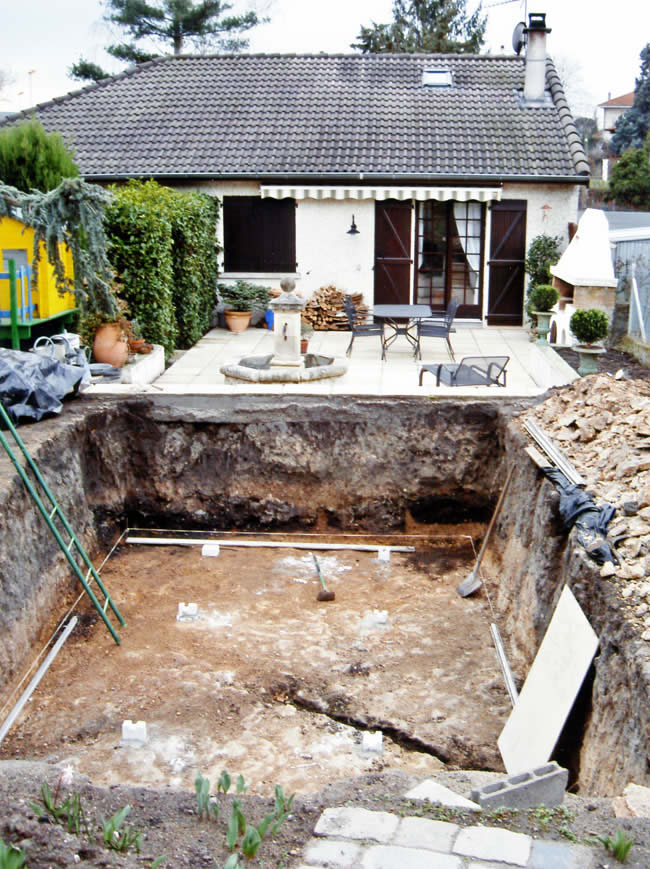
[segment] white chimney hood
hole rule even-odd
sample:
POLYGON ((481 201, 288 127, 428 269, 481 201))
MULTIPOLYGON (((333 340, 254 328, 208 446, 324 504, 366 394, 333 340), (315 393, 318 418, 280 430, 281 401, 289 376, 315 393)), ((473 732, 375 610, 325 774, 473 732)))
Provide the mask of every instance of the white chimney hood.
POLYGON ((556 265, 550 267, 551 275, 573 286, 616 287, 618 282, 615 278, 610 246, 608 222, 603 212, 595 209, 587 209, 581 218, 575 235, 569 245, 556 265))

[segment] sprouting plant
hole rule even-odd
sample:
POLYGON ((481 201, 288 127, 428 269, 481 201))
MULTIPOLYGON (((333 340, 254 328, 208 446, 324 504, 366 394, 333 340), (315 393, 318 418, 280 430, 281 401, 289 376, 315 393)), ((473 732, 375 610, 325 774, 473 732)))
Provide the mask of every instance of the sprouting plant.
POLYGON ((247 826, 245 818, 241 810, 241 801, 234 799, 226 836, 226 842, 230 851, 234 850, 240 837, 245 835, 247 826))
POLYGON ((247 829, 241 844, 242 851, 246 859, 251 859, 256 856, 257 851, 262 842, 262 838, 259 833, 257 828, 250 826, 247 829))
POLYGON ((132 807, 128 804, 116 812, 107 820, 100 814, 100 819, 104 844, 115 851, 122 852, 128 851, 131 846, 135 846, 136 850, 139 854, 141 842, 141 833, 137 832, 129 825, 124 823, 132 807))
POLYGON ((163 861, 167 859, 165 854, 161 856, 152 861, 148 866, 148 869, 158 869, 158 867, 162 865, 163 861))
POLYGON ((239 794, 243 793, 247 790, 247 786, 243 777, 240 773, 236 780, 236 793, 239 794))
POLYGON ((91 835, 82 805, 81 796, 78 792, 68 795, 65 800, 59 803, 59 796, 61 785, 66 786, 72 784, 72 770, 68 767, 62 771, 53 795, 47 782, 43 782, 41 789, 41 803, 29 802, 32 808, 40 818, 47 818, 52 822, 66 827, 68 832, 80 835, 83 829, 89 839, 91 835))
POLYGON ((231 784, 231 778, 227 771, 223 770, 217 783, 217 791, 220 791, 226 794, 230 788, 231 784))
POLYGON ((21 869, 25 864, 26 858, 22 850, 11 845, 6 845, 2 839, 0 839, 0 869, 21 869))
MULTIPOLYGON (((223 867, 223 869, 236 869, 242 865, 239 862, 239 855, 235 853, 230 855, 223 867)), ((215 868, 220 869, 219 864, 214 860, 215 868)))
POLYGON ((219 813, 219 807, 216 799, 210 796, 210 781, 199 772, 195 779, 195 786, 197 806, 197 811, 200 820, 203 816, 209 819, 211 812, 217 820, 219 813))
POLYGON ((626 862, 630 851, 635 841, 630 838, 624 833, 622 829, 618 829, 615 838, 608 835, 604 837, 598 837, 600 841, 608 851, 610 851, 617 860, 622 863, 626 862))
POLYGON ((275 821, 272 830, 274 836, 282 824, 289 815, 291 806, 295 796, 293 793, 288 799, 285 796, 284 791, 281 785, 276 785, 274 789, 275 799, 275 821))

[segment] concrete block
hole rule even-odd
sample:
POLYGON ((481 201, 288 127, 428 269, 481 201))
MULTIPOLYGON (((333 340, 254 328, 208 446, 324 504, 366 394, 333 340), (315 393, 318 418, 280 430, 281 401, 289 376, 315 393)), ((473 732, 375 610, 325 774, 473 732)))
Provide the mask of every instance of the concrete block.
POLYGON ((194 603, 190 603, 186 604, 181 601, 178 605, 178 610, 176 619, 179 621, 188 621, 198 619, 198 604, 194 603))
POLYGON ((450 853, 453 840, 459 829, 457 825, 445 822, 415 817, 407 817, 402 819, 401 823, 393 840, 393 844, 405 847, 416 847, 444 853, 450 853))
POLYGON ((471 799, 482 807, 491 809, 503 807, 522 809, 543 804, 547 806, 554 806, 562 803, 568 779, 568 770, 561 768, 555 761, 540 767, 501 779, 471 792, 471 799))
POLYGON ((469 800, 446 787, 430 779, 422 782, 404 795, 408 799, 425 801, 426 800, 433 804, 443 805, 452 808, 479 811, 481 807, 475 802, 469 800))
POLYGON ((378 753, 382 753, 383 749, 383 735, 381 731, 367 731, 363 733, 362 740, 362 750, 365 752, 378 753))
POLYGON ((165 359, 164 348, 160 345, 153 345, 153 349, 150 354, 143 355, 137 354, 132 361, 127 363, 122 370, 121 382, 140 385, 150 384, 165 372, 165 359))
POLYGON ((215 557, 219 556, 220 552, 220 545, 216 543, 207 543, 202 546, 201 553, 202 557, 215 557))
POLYGON ((322 813, 316 825, 314 832, 316 836, 327 836, 342 837, 357 840, 367 839, 385 843, 390 842, 400 822, 396 816, 386 812, 375 812, 360 808, 335 807, 327 809, 322 813))
POLYGON ((528 869, 548 869, 552 867, 556 869, 592 869, 593 865, 592 852, 589 848, 582 846, 565 844, 546 840, 534 840, 532 852, 528 869))
POLYGON ((361 850, 360 845, 350 841, 333 839, 311 839, 307 844, 303 856, 304 861, 310 865, 347 868, 354 864, 361 850))
POLYGON ((406 848, 394 846, 372 846, 364 853, 361 865, 365 869, 413 869, 462 869, 462 861, 457 857, 446 854, 434 854, 430 851, 417 848, 406 848))
POLYGON ((499 828, 475 826, 461 829, 453 848, 453 853, 486 861, 496 861, 517 866, 526 866, 530 856, 532 845, 531 837, 499 828))
POLYGON ((377 557, 380 562, 390 562, 391 552, 389 547, 380 547, 378 550, 377 557))
POLYGON ((133 722, 132 720, 128 719, 123 721, 122 728, 122 741, 125 742, 142 745, 147 742, 147 729, 146 722, 142 721, 133 722))

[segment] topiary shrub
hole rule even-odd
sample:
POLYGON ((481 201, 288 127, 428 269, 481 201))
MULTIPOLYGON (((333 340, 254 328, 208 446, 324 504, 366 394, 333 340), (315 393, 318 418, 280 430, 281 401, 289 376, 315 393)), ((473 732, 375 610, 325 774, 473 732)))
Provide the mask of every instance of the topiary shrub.
POLYGON ((550 266, 556 264, 560 257, 561 238, 543 234, 534 238, 530 243, 525 261, 524 268, 529 277, 529 282, 527 290, 527 297, 525 309, 528 316, 532 318, 535 307, 531 301, 531 295, 536 286, 550 284, 551 279, 550 266))
POLYGON ((539 284, 532 289, 529 296, 529 301, 533 311, 546 312, 550 311, 557 302, 559 298, 559 293, 556 288, 549 284, 539 284))
POLYGON ((35 190, 47 192, 57 187, 64 178, 73 178, 79 176, 79 170, 61 135, 57 133, 47 133, 38 120, 30 119, 15 126, 7 127, 0 131, 0 177, 5 184, 13 186, 22 191, 30 193, 35 190))
POLYGON ((606 338, 609 330, 609 322, 606 314, 602 311, 595 309, 579 309, 573 314, 570 321, 570 330, 580 344, 591 344, 595 342, 606 338))
POLYGON ((223 302, 230 310, 242 312, 257 309, 266 310, 269 302, 269 288, 239 278, 232 284, 218 284, 219 294, 223 302))

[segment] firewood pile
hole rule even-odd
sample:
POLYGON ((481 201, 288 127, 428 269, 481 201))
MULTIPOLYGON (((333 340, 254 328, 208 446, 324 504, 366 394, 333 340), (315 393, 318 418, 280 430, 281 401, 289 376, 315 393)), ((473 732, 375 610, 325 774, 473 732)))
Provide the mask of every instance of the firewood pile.
MULTIPOLYGON (((345 293, 331 285, 326 287, 322 287, 314 293, 307 303, 302 313, 302 318, 313 326, 315 331, 345 330, 349 328, 348 320, 344 313, 343 302, 345 293)), ((365 319, 368 314, 368 308, 363 302, 363 297, 361 293, 349 294, 358 317, 365 319)))

